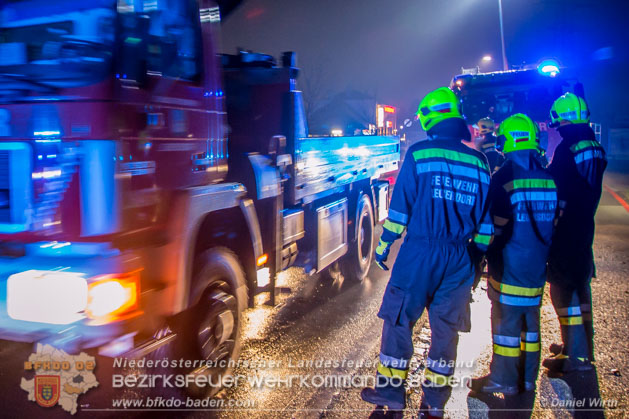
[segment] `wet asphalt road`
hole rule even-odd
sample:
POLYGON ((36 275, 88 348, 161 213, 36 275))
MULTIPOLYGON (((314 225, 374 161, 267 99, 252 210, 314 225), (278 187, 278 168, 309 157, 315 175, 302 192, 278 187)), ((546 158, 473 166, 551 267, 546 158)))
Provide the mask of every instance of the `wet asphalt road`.
MULTIPOLYGON (((306 276, 301 269, 292 268, 282 273, 278 279, 278 286, 282 289, 275 307, 265 306, 268 294, 257 295, 257 307, 244 312, 243 339, 240 361, 242 366, 233 371, 238 376, 268 380, 261 385, 247 381, 235 388, 224 391, 217 397, 225 407, 221 409, 183 409, 174 411, 170 408, 148 411, 112 410, 112 400, 122 398, 142 400, 148 397, 160 396, 166 399, 172 397, 184 400, 183 396, 172 390, 151 392, 137 389, 124 391, 111 388, 111 373, 166 373, 162 370, 145 371, 112 369, 112 360, 98 357, 97 362, 97 378, 102 385, 79 397, 80 410, 75 417, 171 417, 175 414, 180 417, 284 417, 310 415, 318 416, 319 412, 327 408, 338 390, 320 382, 320 377, 338 376, 340 381, 353 373, 360 362, 374 362, 372 355, 379 345, 381 322, 376 315, 387 280, 388 274, 373 265, 368 278, 361 283, 347 281, 339 273, 306 276), (310 376, 307 382, 299 382, 298 377, 310 376)), ((45 412, 46 417, 68 417, 67 413, 57 407, 44 409, 26 400, 26 393, 18 387, 24 374, 23 363, 33 350, 30 344, 3 344, 0 348, 0 407, 3 417, 36 417, 45 412)), ((397 253, 400 242, 392 248, 392 261, 397 253)))
MULTIPOLYGON (((367 418, 371 413, 371 406, 359 400, 360 381, 374 374, 382 323, 376 316, 388 276, 373 265, 368 279, 361 283, 348 281, 339 276, 315 275, 309 278, 295 268, 281 274, 278 285, 285 288, 276 307, 260 304, 245 313, 240 367, 235 369, 235 375, 264 381, 260 386, 249 380, 219 394, 223 407, 217 410, 196 410, 108 411, 116 398, 143 399, 147 396, 182 397, 174 392, 155 392, 110 390, 111 361, 99 359, 98 376, 101 386, 79 397, 79 417, 302 417, 367 418), (337 382, 321 382, 326 377, 337 377, 337 382)), ((541 369, 537 397, 512 401, 472 399, 465 388, 456 389, 447 407, 448 417, 528 417, 533 410, 533 417, 601 417, 599 412, 572 412, 568 408, 550 407, 560 401, 591 394, 597 387, 604 400, 617 400, 618 408, 606 410, 607 417, 624 417, 629 403, 625 389, 629 387, 629 313, 629 213, 606 191, 599 208, 595 251, 599 277, 593 281, 594 315, 596 327, 597 374, 550 379, 541 369), (505 407, 523 410, 504 412, 505 407)), ((22 363, 32 351, 30 345, 4 345, 0 347, 0 407, 3 417, 69 417, 58 407, 45 410, 26 400, 26 393, 18 387, 23 374, 22 363)), ((460 335, 459 360, 472 366, 456 370, 461 377, 485 375, 491 355, 491 337, 489 325, 489 305, 482 285, 476 290, 472 312, 472 333, 460 335)), ((549 343, 558 340, 558 326, 549 298, 545 297, 542 315, 544 356, 549 343)), ((415 364, 420 366, 430 341, 430 331, 421 320, 415 330, 415 364)), ((629 193, 629 178, 610 175, 607 184, 621 196, 629 193)), ((412 389, 408 408, 403 417, 414 417, 421 396, 418 390, 412 389)), ((400 243, 396 243, 390 260, 394 260, 400 243)), ((257 298, 261 304, 267 297, 263 294, 257 298)), ((413 373, 421 375, 421 369, 413 373)))

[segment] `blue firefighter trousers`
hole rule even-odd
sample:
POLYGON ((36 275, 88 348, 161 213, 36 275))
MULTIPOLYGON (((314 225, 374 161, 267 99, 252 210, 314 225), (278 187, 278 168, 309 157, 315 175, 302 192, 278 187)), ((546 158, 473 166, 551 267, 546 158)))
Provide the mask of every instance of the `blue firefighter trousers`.
POLYGON ((491 374, 491 380, 504 386, 523 386, 524 382, 535 384, 539 369, 540 357, 540 306, 519 306, 507 305, 497 301, 492 301, 491 319, 492 323, 493 347, 493 355, 490 368, 491 374))
POLYGON ((559 319, 563 344, 563 354, 571 358, 583 361, 587 359, 593 360, 593 331, 590 281, 583 283, 578 283, 571 286, 567 286, 562 284, 551 283, 550 288, 551 299, 559 319))
POLYGON ((565 256, 551 259, 548 265, 548 274, 547 278, 550 283, 550 296, 560 322, 563 345, 563 354, 573 359, 586 360, 593 360, 593 332, 591 290, 591 279, 594 273, 594 265, 592 253, 590 248, 577 258, 565 256))
POLYGON ((422 387, 424 394, 423 402, 433 409, 443 409, 451 393, 449 377, 453 376, 458 340, 458 332, 466 325, 474 275, 474 267, 469 252, 467 241, 420 239, 407 235, 394 265, 391 278, 387 286, 378 316, 384 320, 380 356, 381 366, 390 366, 392 361, 406 371, 413 352, 412 334, 415 323, 421 316, 425 308, 428 309, 431 332, 431 344, 426 362, 425 378, 422 387))

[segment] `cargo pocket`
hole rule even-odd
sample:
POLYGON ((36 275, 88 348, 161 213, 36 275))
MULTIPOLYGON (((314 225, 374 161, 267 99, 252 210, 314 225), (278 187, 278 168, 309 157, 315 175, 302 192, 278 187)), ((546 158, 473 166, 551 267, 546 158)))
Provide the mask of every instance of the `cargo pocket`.
POLYGON ((378 313, 378 317, 391 324, 397 324, 404 301, 406 292, 402 289, 393 285, 389 284, 386 289, 380 309, 378 313))
POLYGON ((452 330, 466 332, 471 330, 471 312, 470 308, 471 296, 471 286, 460 286, 455 289, 449 291, 447 299, 440 298, 438 304, 433 303, 428 307, 430 319, 434 318, 445 327, 452 330))

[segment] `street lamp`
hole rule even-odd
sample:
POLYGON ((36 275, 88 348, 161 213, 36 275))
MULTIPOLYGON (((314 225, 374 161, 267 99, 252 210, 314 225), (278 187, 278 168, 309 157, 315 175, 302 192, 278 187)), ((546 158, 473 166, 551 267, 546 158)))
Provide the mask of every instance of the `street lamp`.
POLYGON ((491 62, 492 60, 492 56, 490 55, 486 55, 482 57, 482 61, 485 62, 491 62))
POLYGON ((505 48, 504 31, 503 17, 502 4, 502 0, 498 0, 499 10, 500 29, 501 37, 502 56, 503 62, 503 70, 506 71, 508 70, 508 65, 505 48))

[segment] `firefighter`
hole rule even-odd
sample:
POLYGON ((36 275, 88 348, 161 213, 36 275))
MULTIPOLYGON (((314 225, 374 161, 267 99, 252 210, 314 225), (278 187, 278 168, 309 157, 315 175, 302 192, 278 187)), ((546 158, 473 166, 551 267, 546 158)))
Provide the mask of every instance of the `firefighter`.
POLYGON ((590 282, 595 273, 595 269, 592 249, 595 227, 594 218, 602 192, 603 174, 607 164, 605 151, 597 141, 594 133, 589 124, 589 109, 584 99, 572 93, 566 93, 555 101, 551 109, 551 126, 557 129, 563 139, 556 149, 549 169, 556 181, 562 210, 550 253, 548 275, 551 298, 560 322, 563 345, 553 345, 557 356, 547 359, 542 364, 552 372, 566 372, 591 369, 590 361, 594 360, 592 311, 590 282))
POLYGON ((474 278, 474 263, 467 247, 476 244, 484 253, 493 233, 493 225, 489 217, 486 204, 490 180, 490 175, 486 159, 483 154, 464 145, 461 140, 470 141, 471 136, 459 109, 459 102, 454 93, 445 86, 428 93, 419 106, 418 117, 423 128, 428 134, 428 140, 410 146, 399 174, 384 229, 376 250, 375 261, 382 269, 389 270, 385 264, 392 243, 407 232, 393 268, 378 315, 384 321, 379 362, 376 377, 376 388, 364 388, 361 396, 365 401, 394 410, 404 409, 406 401, 404 386, 413 352, 412 333, 414 324, 428 307, 432 336, 422 388, 424 392, 422 407, 427 414, 438 417, 443 416, 443 408, 451 392, 450 381, 456 356, 459 329, 464 326, 474 278))
POLYGON ((495 237, 487 253, 489 275, 488 294, 492 304, 491 315, 493 342, 493 354, 489 375, 472 382, 472 389, 488 393, 497 392, 512 396, 522 390, 529 391, 534 389, 540 362, 540 306, 546 278, 546 266, 557 213, 558 200, 555 182, 539 161, 539 128, 529 117, 523 114, 516 114, 502 121, 498 133, 506 158, 504 165, 493 175, 490 190, 490 212, 494 222, 495 237))
MULTIPOLYGON (((494 134, 495 130, 495 122, 489 117, 484 117, 479 120, 476 125, 479 131, 478 141, 475 145, 487 158, 491 174, 493 175, 503 164, 505 160, 504 156, 501 152, 502 147, 494 134)), ((482 277, 486 270, 486 262, 485 258, 480 258, 480 262, 476 268, 475 279, 473 288, 475 289, 478 285, 482 277)), ((469 332, 471 328, 471 322, 463 331, 465 332, 469 332)))
POLYGON ((479 120, 477 124, 480 136, 480 140, 479 145, 481 150, 488 160, 490 170, 493 175, 496 171, 501 167, 505 160, 504 156, 497 148, 497 139, 494 134, 495 130, 495 123, 490 117, 486 117, 479 120))
MULTIPOLYGON (((501 167, 505 160, 504 156, 500 151, 502 147, 498 145, 497 137, 494 134, 496 127, 494 120, 487 116, 479 119, 476 125, 478 129, 479 136, 474 146, 485 155, 489 164, 489 170, 492 175, 501 167)), ((476 270, 473 289, 476 289, 486 269, 487 263, 485 258, 481 258, 476 270)), ((471 321, 462 332, 469 332, 471 328, 471 321)))

